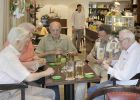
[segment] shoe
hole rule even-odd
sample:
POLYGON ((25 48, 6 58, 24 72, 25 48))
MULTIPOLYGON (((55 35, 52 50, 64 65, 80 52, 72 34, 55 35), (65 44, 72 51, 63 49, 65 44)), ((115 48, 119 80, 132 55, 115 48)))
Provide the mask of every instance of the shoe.
POLYGON ((78 51, 78 53, 81 53, 81 51, 78 51))

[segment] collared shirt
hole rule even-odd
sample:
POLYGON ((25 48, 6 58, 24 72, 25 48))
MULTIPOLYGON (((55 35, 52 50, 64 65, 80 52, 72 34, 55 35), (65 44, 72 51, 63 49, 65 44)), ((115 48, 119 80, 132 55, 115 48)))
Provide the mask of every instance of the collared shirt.
POLYGON ((60 34, 60 38, 57 40, 55 40, 53 39, 51 34, 47 35, 49 36, 44 36, 40 41, 37 48, 36 47, 36 52, 39 53, 44 53, 51 50, 55 50, 60 49, 66 52, 77 52, 77 51, 72 42, 66 35, 62 34, 60 34))
POLYGON ((73 25, 75 29, 84 29, 85 25, 85 16, 83 12, 81 12, 75 11, 72 15, 72 27, 73 25))
POLYGON ((26 79, 29 76, 30 72, 20 63, 19 59, 20 53, 11 45, 9 45, 3 49, 0 53, 0 84, 6 84, 19 83, 26 79))
POLYGON ((118 58, 119 58, 120 52, 119 42, 117 38, 110 35, 109 35, 108 39, 106 41, 102 41, 99 37, 95 42, 95 44, 89 55, 90 55, 95 58, 98 59, 102 59, 103 60, 105 58, 115 58, 113 57, 118 58))
POLYGON ((139 44, 136 42, 135 42, 127 49, 129 50, 123 50, 121 53, 120 57, 118 61, 114 66, 113 68, 109 67, 108 71, 108 75, 109 74, 114 77, 120 80, 128 80, 130 79, 138 73, 140 73, 140 44, 139 44))

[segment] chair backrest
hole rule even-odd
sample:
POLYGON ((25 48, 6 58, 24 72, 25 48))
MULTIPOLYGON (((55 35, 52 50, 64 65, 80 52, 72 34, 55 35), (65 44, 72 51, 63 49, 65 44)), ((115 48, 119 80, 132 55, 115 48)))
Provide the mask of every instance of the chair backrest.
POLYGON ((102 95, 106 95, 107 99, 108 100, 129 100, 131 99, 124 99, 126 98, 130 98, 128 97, 133 96, 131 100, 140 100, 140 87, 132 86, 107 86, 109 87, 104 87, 97 90, 89 97, 88 96, 87 100, 92 100, 97 97, 102 95), (115 98, 120 98, 118 99, 113 99, 115 98), (123 92, 124 95, 122 95, 123 92), (133 98, 135 98, 137 99, 133 99, 133 98))
POLYGON ((108 100, 140 100, 140 94, 127 92, 110 92, 112 93, 107 93, 106 97, 107 99, 108 100))
POLYGON ((6 91, 6 90, 9 91, 7 90, 20 89, 21 91, 21 100, 25 100, 25 88, 29 88, 28 87, 25 83, 21 83, 19 84, 0 84, 0 90, 3 91, 3 90, 6 91))

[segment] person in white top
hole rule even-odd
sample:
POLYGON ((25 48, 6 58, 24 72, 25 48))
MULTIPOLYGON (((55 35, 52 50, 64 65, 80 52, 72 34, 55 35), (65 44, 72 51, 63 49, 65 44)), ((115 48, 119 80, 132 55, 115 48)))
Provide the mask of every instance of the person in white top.
MULTIPOLYGON (((9 45, 6 46, 0 53, 0 84, 9 84, 20 83, 24 81, 29 82, 36 80, 42 77, 50 75, 54 73, 54 71, 52 68, 48 68, 47 70, 41 72, 35 73, 30 73, 26 68, 20 61, 19 59, 21 52, 22 54, 23 49, 28 43, 30 40, 30 36, 29 32, 23 29, 23 28, 16 27, 11 29, 8 35, 8 39, 9 45)), ((29 86, 26 90, 26 100, 54 100, 55 96, 55 92, 49 89, 45 89, 37 87, 29 86)), ((14 90, 10 91, 4 91, 0 93, 0 100, 20 100, 20 90, 14 90)))
MULTIPOLYGON (((129 85, 134 85, 139 81, 137 80, 130 80, 132 77, 139 73, 140 73, 140 44, 137 42, 136 42, 134 33, 133 33, 130 31, 126 29, 125 29, 119 32, 119 34, 120 48, 121 46, 122 51, 118 61, 113 67, 113 68, 109 66, 108 62, 106 61, 103 62, 103 64, 104 68, 108 71, 106 72, 112 76, 110 77, 115 77, 117 79, 122 81, 121 84, 122 85, 124 84, 122 83, 129 85), (134 84, 129 84, 132 83, 134 84)), ((112 84, 112 81, 108 80, 110 81, 107 81, 101 84, 97 84, 96 86, 92 87, 91 86, 89 90, 88 91, 88 95, 90 95, 98 88, 104 87, 112 84)), ((99 96, 99 97, 95 99, 99 100, 104 100, 103 97, 104 96, 99 96)))
POLYGON ((77 49, 78 53, 81 53, 80 48, 80 44, 81 40, 83 37, 85 25, 85 15, 83 11, 82 10, 82 6, 83 5, 79 4, 78 3, 76 11, 73 12, 72 17, 72 31, 73 35, 72 33, 72 39, 74 44, 77 49))

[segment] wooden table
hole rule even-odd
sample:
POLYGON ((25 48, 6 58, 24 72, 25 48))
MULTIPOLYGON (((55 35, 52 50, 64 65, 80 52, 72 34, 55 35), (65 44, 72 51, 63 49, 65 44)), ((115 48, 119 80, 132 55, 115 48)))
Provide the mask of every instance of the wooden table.
MULTIPOLYGON (((75 78, 74 80, 65 80, 66 76, 64 73, 56 72, 55 75, 59 75, 63 78, 60 80, 54 80, 51 78, 46 78, 45 85, 48 86, 60 85, 64 85, 64 100, 74 100, 74 84, 77 83, 82 83, 95 82, 99 82, 100 80, 100 78, 99 77, 95 75, 96 76, 92 78, 87 79, 89 78, 85 78, 79 79, 75 78)), ((95 74, 95 72, 88 66, 84 66, 84 73, 94 73, 95 74)))

